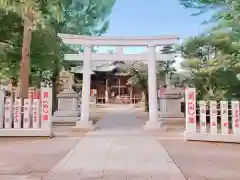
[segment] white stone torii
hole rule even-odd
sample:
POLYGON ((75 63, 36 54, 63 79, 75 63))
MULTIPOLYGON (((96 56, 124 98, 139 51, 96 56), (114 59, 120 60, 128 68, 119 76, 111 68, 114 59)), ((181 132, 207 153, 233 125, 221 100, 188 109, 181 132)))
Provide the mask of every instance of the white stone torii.
POLYGON ((148 129, 155 129, 160 128, 160 123, 158 120, 157 93, 156 70, 156 60, 164 61, 173 58, 168 55, 164 55, 160 53, 156 53, 156 46, 163 46, 176 44, 176 43, 179 38, 175 36, 168 36, 146 37, 116 37, 94 36, 87 36, 67 34, 63 34, 59 33, 58 36, 62 39, 64 43, 69 44, 73 44, 82 45, 84 48, 84 52, 77 54, 65 54, 65 60, 84 61, 83 66, 83 78, 82 95, 81 118, 76 124, 76 128, 92 128, 92 123, 89 119, 90 111, 90 103, 91 63, 92 60, 97 61, 137 61, 148 61, 148 80, 149 102, 149 119, 145 126, 148 129), (139 54, 124 54, 122 50, 122 46, 148 46, 148 52, 139 54), (92 46, 117 46, 117 52, 114 54, 92 53, 92 46))

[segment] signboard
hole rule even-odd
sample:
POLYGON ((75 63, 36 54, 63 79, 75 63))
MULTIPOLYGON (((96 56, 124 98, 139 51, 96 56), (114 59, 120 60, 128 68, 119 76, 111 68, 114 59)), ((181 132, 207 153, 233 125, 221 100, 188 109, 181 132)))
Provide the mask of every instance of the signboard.
POLYGON ((185 92, 186 106, 186 131, 189 132, 196 132, 196 89, 194 88, 186 88, 185 92))

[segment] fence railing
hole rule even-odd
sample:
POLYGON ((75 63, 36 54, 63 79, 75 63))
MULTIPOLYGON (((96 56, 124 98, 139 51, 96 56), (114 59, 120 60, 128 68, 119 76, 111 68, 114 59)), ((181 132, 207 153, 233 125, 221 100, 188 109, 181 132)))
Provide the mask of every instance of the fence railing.
POLYGON ((230 101, 232 102, 224 101, 213 101, 215 100, 207 101, 201 100, 196 102, 196 90, 193 88, 187 88, 185 92, 186 116, 186 123, 185 140, 196 140, 211 141, 234 142, 240 142, 240 129, 239 124, 240 126, 239 117, 239 101, 230 101))
POLYGON ((40 96, 31 96, 26 99, 22 100, 18 98, 6 97, 3 91, 0 91, 0 136, 51 136, 52 122, 52 88, 45 87, 40 89, 40 96))

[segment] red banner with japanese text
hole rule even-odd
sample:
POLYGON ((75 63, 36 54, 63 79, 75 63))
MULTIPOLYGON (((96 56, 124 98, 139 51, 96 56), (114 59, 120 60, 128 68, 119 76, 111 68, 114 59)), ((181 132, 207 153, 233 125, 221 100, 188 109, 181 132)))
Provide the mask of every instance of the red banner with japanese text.
POLYGON ((196 89, 194 88, 187 88, 185 89, 186 111, 186 131, 189 132, 196 132, 196 89))

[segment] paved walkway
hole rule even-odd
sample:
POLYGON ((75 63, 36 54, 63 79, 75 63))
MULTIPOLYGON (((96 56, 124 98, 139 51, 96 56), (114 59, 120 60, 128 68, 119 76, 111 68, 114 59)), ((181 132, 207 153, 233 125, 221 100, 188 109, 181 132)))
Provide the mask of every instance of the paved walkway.
POLYGON ((44 180, 144 180, 186 180, 178 168, 160 144, 152 137, 148 135, 142 130, 141 125, 136 119, 133 109, 129 106, 122 109, 112 110, 103 117, 97 125, 97 130, 89 133, 62 161, 47 174, 44 180))

